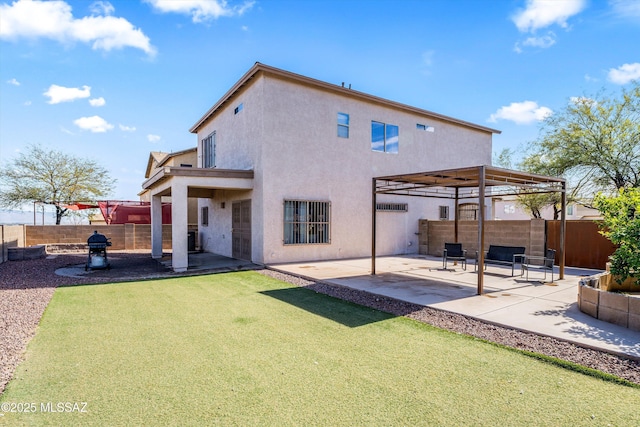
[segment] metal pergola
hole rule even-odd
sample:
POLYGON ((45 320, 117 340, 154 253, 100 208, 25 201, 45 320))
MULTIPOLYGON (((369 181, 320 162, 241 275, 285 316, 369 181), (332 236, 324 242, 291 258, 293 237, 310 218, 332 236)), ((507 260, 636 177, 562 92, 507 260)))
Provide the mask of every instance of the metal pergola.
POLYGON ((561 193, 561 218, 559 258, 559 279, 564 279, 565 261, 566 199, 566 181, 561 178, 540 175, 482 165, 477 166, 435 171, 376 177, 372 178, 372 239, 371 274, 376 275, 376 238, 377 194, 383 194, 450 199, 455 200, 455 213, 454 240, 458 242, 458 208, 460 199, 477 199, 479 203, 478 216, 478 295, 483 294, 485 233, 484 234, 485 216, 484 201, 486 197, 515 195, 551 193, 561 193))

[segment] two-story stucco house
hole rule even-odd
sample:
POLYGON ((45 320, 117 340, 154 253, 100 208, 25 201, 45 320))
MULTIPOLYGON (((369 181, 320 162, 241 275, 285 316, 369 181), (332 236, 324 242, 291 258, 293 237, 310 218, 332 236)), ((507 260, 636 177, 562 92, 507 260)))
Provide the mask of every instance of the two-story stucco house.
MULTIPOLYGON (((381 98, 265 65, 257 63, 194 124, 190 131, 197 135, 198 168, 163 167, 142 185, 152 196, 152 256, 162 256, 160 206, 161 196, 172 195, 172 269, 179 271, 187 269, 187 199, 198 198, 198 241, 203 250, 263 264, 369 256, 371 247, 372 178, 386 175, 461 167, 491 163, 492 137, 496 130, 381 98)), ((418 220, 443 218, 453 206, 450 202, 416 197, 380 196, 377 200, 377 252, 382 255, 418 252, 418 220)))

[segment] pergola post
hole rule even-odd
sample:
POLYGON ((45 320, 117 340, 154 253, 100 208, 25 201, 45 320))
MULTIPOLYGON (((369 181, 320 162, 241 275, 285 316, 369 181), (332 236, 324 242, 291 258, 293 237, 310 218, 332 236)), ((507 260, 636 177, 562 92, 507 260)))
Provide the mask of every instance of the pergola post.
POLYGON ((561 219, 560 234, 560 238, 559 263, 559 280, 564 279, 565 267, 565 249, 566 227, 566 181, 562 181, 561 206, 561 219))
POLYGON ((374 275, 376 274, 376 213, 377 209, 376 208, 377 204, 376 187, 377 180, 374 177, 372 180, 372 228, 371 257, 371 274, 374 275))
POLYGON ((477 294, 482 296, 483 292, 484 266, 484 246, 485 242, 484 225, 484 221, 485 211, 484 207, 485 193, 485 172, 486 174, 485 166, 480 166, 479 168, 478 185, 479 193, 478 232, 478 246, 477 275, 477 294))
POLYGON ((454 242, 457 243, 459 242, 459 220, 458 216, 459 210, 459 189, 457 186, 455 189, 454 217, 454 242))

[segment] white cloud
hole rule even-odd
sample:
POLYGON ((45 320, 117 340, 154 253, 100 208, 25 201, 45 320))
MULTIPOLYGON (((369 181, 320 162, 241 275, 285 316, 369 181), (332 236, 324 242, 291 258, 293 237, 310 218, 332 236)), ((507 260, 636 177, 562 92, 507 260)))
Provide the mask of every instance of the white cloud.
POLYGON ((80 128, 84 130, 88 130, 94 133, 103 133, 114 128, 115 127, 102 118, 98 116, 92 116, 90 117, 82 117, 74 121, 73 123, 80 128))
POLYGON ((122 131, 128 132, 132 132, 136 131, 136 128, 131 126, 127 126, 125 125, 119 124, 119 129, 122 131))
POLYGON ((549 32, 546 36, 538 37, 529 37, 522 42, 522 45, 526 46, 542 48, 548 48, 556 43, 555 36, 554 32, 549 32))
MULTIPOLYGON (((20 38, 48 38, 64 43, 78 41, 86 43, 91 43, 94 50, 102 49, 106 51, 128 47, 138 48, 150 55, 155 55, 155 48, 150 44, 150 40, 141 30, 136 28, 126 19, 105 15, 95 15, 77 19, 73 17, 71 6, 63 1, 41 1, 19 0, 11 4, 0 4, 0 39, 11 40, 16 40, 20 38)), ((93 13, 113 13, 113 6, 107 2, 98 2, 91 7, 93 13)))
POLYGON ((145 0, 155 9, 164 13, 177 13, 191 15, 193 23, 198 23, 222 17, 235 16, 240 16, 253 7, 255 2, 252 0, 247 0, 241 5, 229 7, 226 0, 184 0, 180 1, 170 0, 145 0))
POLYGON ((106 103, 105 99, 102 97, 98 97, 100 98, 94 98, 89 100, 89 104, 94 107, 100 107, 105 105, 106 103))
POLYGON ((154 143, 160 141, 161 137, 159 135, 149 134, 147 136, 148 141, 154 143))
POLYGON ((430 50, 422 53, 422 62, 425 66, 429 67, 433 64, 434 60, 435 52, 434 50, 430 50))
POLYGON ((54 84, 49 87, 49 89, 42 94, 50 98, 48 102, 50 104, 57 104, 63 102, 69 102, 78 99, 86 98, 90 97, 91 88, 85 85, 81 88, 71 88, 60 86, 54 84))
POLYGON ((513 15, 512 19, 520 32, 533 32, 538 29, 547 27, 556 24, 563 28, 568 28, 567 20, 571 17, 581 12, 586 6, 586 0, 527 0, 526 8, 513 15))
POLYGON ((609 70, 608 74, 608 78, 612 83, 623 85, 628 83, 634 80, 640 80, 640 63, 634 63, 632 64, 625 64, 615 69, 613 68, 609 70))
POLYGON ((16 86, 20 86, 21 84, 17 79, 13 78, 9 80, 8 79, 7 83, 16 86))
POLYGON ((90 11, 95 15, 112 15, 115 10, 113 5, 107 1, 97 1, 90 5, 90 11))
POLYGON ((23 105, 25 106, 29 106, 33 104, 32 103, 31 101, 25 101, 23 105))
POLYGON ((630 18, 635 19, 640 18, 640 2, 633 0, 609 0, 609 3, 612 8, 614 13, 619 16, 625 18, 630 18))
POLYGON ((517 102, 512 103, 508 106, 504 106, 498 109, 496 113, 492 114, 488 120, 490 122, 497 122, 499 119, 512 121, 517 124, 530 124, 536 121, 541 121, 553 113, 548 107, 540 106, 535 101, 525 101, 517 103, 517 102))

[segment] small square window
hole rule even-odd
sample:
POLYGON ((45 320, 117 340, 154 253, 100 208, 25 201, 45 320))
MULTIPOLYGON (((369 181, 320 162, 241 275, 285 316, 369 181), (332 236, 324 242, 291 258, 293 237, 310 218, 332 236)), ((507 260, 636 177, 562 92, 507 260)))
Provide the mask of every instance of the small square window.
POLYGON ((237 114, 243 110, 243 103, 240 103, 234 110, 234 114, 237 114))
POLYGON ((424 124, 417 123, 416 126, 417 129, 429 132, 434 132, 435 128, 433 126, 429 126, 424 124))
POLYGON ((349 138, 349 115, 345 113, 340 113, 340 111, 337 115, 337 133, 338 137, 345 138, 349 138))

